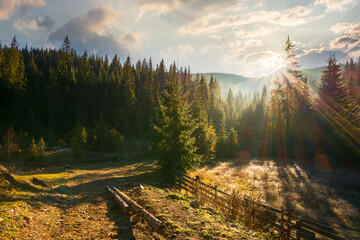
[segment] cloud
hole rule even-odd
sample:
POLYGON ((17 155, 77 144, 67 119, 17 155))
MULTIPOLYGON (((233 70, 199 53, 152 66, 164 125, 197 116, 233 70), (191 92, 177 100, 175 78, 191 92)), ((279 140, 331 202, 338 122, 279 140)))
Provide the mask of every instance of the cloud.
POLYGON ((247 39, 245 40, 238 40, 232 41, 224 45, 221 52, 223 53, 220 63, 221 66, 231 66, 235 67, 243 75, 249 77, 259 77, 271 74, 277 70, 283 65, 283 61, 282 54, 271 51, 259 51, 259 47, 263 46, 264 44, 261 40, 257 39, 247 39))
POLYGON ((161 15, 165 15, 177 9, 181 6, 181 2, 177 0, 152 0, 148 1, 142 0, 139 4, 139 17, 138 15, 139 19, 147 13, 151 16, 161 15))
POLYGON ((284 66, 284 62, 282 54, 271 51, 257 51, 259 52, 254 52, 246 54, 236 56, 236 60, 230 59, 226 56, 222 59, 222 65, 232 64, 236 64, 238 71, 243 75, 247 77, 260 77, 264 76, 269 75, 280 69, 284 66))
POLYGON ((104 27, 111 24, 116 22, 117 15, 113 9, 110 5, 104 5, 102 6, 97 6, 90 10, 85 17, 80 19, 85 20, 88 26, 89 30, 96 32, 100 34, 103 34, 104 27))
POLYGON ((338 23, 331 27, 331 31, 338 34, 342 32, 342 35, 337 37, 331 41, 327 46, 321 46, 318 48, 307 49, 303 49, 299 55, 300 61, 304 67, 322 66, 328 58, 330 53, 336 53, 336 58, 343 62, 351 58, 357 59, 360 55, 360 23, 355 24, 349 23, 338 23))
POLYGON ((13 27, 19 31, 30 30, 38 31, 39 29, 38 23, 34 20, 26 21, 24 20, 19 19, 14 22, 13 27))
POLYGON ((141 34, 139 33, 135 33, 127 32, 125 33, 124 33, 120 36, 119 41, 122 45, 128 49, 132 50, 133 51, 137 48, 138 48, 140 44, 140 40, 141 34))
MULTIPOLYGON (((179 32, 184 33, 196 34, 205 33, 213 33, 220 30, 224 28, 230 28, 235 29, 239 27, 248 25, 248 24, 260 22, 265 23, 270 23, 274 25, 283 26, 295 26, 303 24, 311 21, 317 19, 324 17, 324 15, 310 16, 311 9, 301 6, 297 6, 295 7, 286 9, 282 11, 260 11, 250 12, 246 14, 232 15, 227 15, 211 14, 198 18, 186 25, 180 26, 179 32)), ((240 32, 239 34, 244 34, 244 32, 240 32)))
POLYGON ((46 29, 48 30, 52 28, 55 24, 55 22, 48 16, 46 16, 42 18, 38 18, 37 23, 40 28, 46 29))
POLYGON ((262 27, 259 28, 255 30, 250 30, 240 29, 236 31, 235 32, 235 36, 238 38, 252 38, 269 35, 275 30, 276 30, 276 28, 262 27))
POLYGON ((326 7, 326 11, 330 12, 331 11, 336 11, 334 10, 342 11, 346 10, 346 6, 355 1, 353 0, 316 0, 314 4, 315 5, 323 5, 326 7))
POLYGON ((194 54, 194 47, 190 45, 186 44, 180 44, 175 47, 171 46, 165 48, 160 51, 160 56, 165 59, 166 62, 170 62, 177 61, 184 62, 189 59, 190 55, 194 54))
POLYGON ((24 31, 22 32, 29 33, 26 31, 31 30, 35 31, 44 30, 48 31, 54 26, 55 22, 48 16, 44 16, 46 17, 39 17, 35 20, 33 19, 31 20, 19 19, 15 21, 14 20, 13 27, 19 31, 24 31))
POLYGON ((45 1, 43 0, 0 0, 0 20, 5 20, 9 19, 12 15, 19 11, 25 11, 27 8, 32 7, 41 7, 45 5, 45 1))
POLYGON ((341 50, 348 54, 350 58, 351 57, 356 58, 360 56, 360 23, 356 24, 343 23, 341 24, 347 26, 345 30, 343 35, 336 38, 330 42, 329 47, 332 50, 341 50))
POLYGON ((337 24, 332 26, 330 30, 336 34, 340 33, 345 32, 353 27, 353 24, 349 23, 348 23, 342 22, 344 23, 337 23, 337 24))
POLYGON ((47 41, 53 43, 60 43, 68 35, 73 47, 79 50, 87 50, 88 52, 102 55, 106 53, 116 53, 124 57, 128 51, 124 46, 128 40, 131 40, 131 35, 125 35, 121 40, 106 32, 106 29, 116 22, 117 15, 110 5, 104 5, 102 6, 97 6, 92 9, 84 16, 76 17, 70 20, 48 35, 47 41), (124 44, 120 41, 125 41, 125 44, 124 44))
POLYGON ((145 15, 153 16, 162 15, 166 15, 175 11, 184 11, 193 12, 195 15, 207 10, 217 8, 215 9, 237 8, 241 5, 244 0, 224 0, 220 1, 216 0, 141 0, 137 6, 140 10, 139 15, 139 19, 145 15))

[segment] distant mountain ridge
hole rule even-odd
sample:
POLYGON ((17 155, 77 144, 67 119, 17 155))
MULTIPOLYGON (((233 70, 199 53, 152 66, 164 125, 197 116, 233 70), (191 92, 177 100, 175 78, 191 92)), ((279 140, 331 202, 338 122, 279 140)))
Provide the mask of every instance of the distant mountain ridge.
MULTIPOLYGON (((211 74, 213 74, 214 78, 220 83, 222 97, 226 96, 230 88, 231 88, 234 93, 236 93, 240 90, 243 92, 250 92, 261 91, 264 85, 268 87, 272 80, 277 77, 273 74, 259 78, 253 78, 245 77, 240 75, 216 72, 212 73, 208 73, 198 73, 204 76, 209 81, 211 77, 211 74)), ((314 81, 316 85, 319 83, 322 73, 325 68, 325 66, 321 67, 306 69, 301 69, 302 73, 310 80, 308 81, 314 81)), ((193 74, 194 79, 197 74, 193 74)))

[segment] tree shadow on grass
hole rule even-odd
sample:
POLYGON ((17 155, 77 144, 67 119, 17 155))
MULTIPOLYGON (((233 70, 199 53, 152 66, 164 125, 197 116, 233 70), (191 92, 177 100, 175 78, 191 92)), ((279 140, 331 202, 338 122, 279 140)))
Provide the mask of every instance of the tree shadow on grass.
MULTIPOLYGON (((311 169, 301 168, 294 164, 278 164, 277 169, 280 183, 282 187, 279 193, 284 202, 285 209, 294 209, 296 213, 306 218, 313 220, 338 228, 341 232, 349 237, 352 233, 348 233, 349 228, 350 229, 356 228, 356 219, 351 220, 343 215, 348 209, 342 209, 342 213, 335 209, 339 207, 333 204, 338 201, 343 201, 343 194, 337 194, 332 188, 327 185, 322 183, 320 179, 314 176, 311 169)), ((356 211, 360 211, 355 207, 356 211)))

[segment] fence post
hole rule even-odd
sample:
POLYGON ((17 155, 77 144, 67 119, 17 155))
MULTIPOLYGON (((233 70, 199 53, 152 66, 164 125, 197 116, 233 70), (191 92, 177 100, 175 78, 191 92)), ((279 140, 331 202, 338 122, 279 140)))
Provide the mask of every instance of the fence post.
POLYGON ((200 195, 199 192, 200 188, 199 190, 200 185, 199 182, 200 182, 200 178, 199 175, 196 175, 195 180, 195 187, 194 185, 195 189, 195 198, 199 200, 200 202, 199 195, 200 195))
POLYGON ((301 228, 301 224, 302 220, 300 217, 300 219, 296 221, 295 227, 296 231, 296 239, 299 240, 301 239, 301 234, 300 236, 301 228))
POLYGON ((215 185, 214 194, 214 204, 216 207, 217 203, 217 185, 215 185))

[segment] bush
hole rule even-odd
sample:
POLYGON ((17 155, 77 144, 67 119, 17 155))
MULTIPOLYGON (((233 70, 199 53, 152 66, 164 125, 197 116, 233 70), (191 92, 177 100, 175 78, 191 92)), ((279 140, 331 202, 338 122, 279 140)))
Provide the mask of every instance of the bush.
POLYGON ((83 150, 86 145, 87 141, 87 137, 88 135, 85 128, 83 126, 79 126, 73 131, 71 139, 72 155, 77 159, 82 159, 83 157, 83 150))
POLYGON ((109 130, 107 134, 107 138, 105 144, 105 150, 108 151, 112 151, 121 150, 123 144, 124 138, 124 136, 116 130, 114 129, 110 130, 109 130))
POLYGON ((40 156, 44 156, 45 155, 46 145, 44 140, 43 137, 41 137, 38 144, 38 152, 40 156))
POLYGON ((96 127, 94 134, 92 145, 95 150, 102 151, 120 151, 122 148, 125 137, 115 129, 113 129, 109 130, 107 126, 104 123, 100 122, 96 127))
POLYGON ((29 158, 34 158, 38 157, 39 153, 38 152, 38 146, 37 146, 34 138, 33 136, 29 149, 29 158))
POLYGON ((45 156, 46 146, 45 142, 43 138, 44 137, 41 137, 37 145, 34 137, 33 137, 27 152, 28 152, 28 158, 33 159, 37 158, 38 157, 43 157, 45 156))

